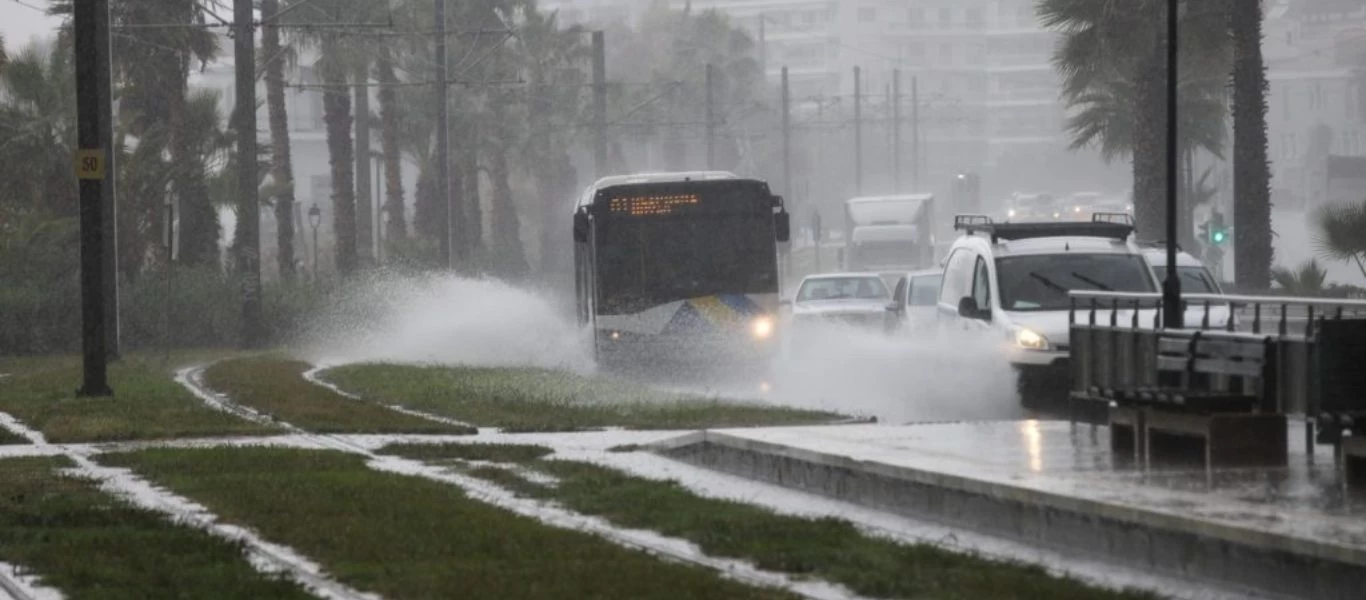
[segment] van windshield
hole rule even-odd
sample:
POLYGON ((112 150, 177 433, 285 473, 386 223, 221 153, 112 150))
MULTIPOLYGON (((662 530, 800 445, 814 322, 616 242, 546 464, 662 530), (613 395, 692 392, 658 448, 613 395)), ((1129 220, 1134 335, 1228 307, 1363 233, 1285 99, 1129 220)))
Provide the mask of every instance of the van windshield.
POLYGON ((1002 309, 1008 311, 1045 311, 1066 310, 1070 308, 1069 292, 1077 290, 1150 293, 1155 291, 1155 286, 1143 257, 1120 254, 1049 254, 1001 258, 997 260, 997 274, 1002 309))

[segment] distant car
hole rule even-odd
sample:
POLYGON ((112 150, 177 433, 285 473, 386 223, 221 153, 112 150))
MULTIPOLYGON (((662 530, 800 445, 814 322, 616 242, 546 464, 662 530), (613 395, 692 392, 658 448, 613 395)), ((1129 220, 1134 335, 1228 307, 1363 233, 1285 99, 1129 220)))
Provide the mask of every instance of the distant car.
MULTIPOLYGON (((1180 277, 1182 296, 1191 294, 1208 295, 1224 295, 1224 291, 1216 279, 1199 259, 1188 253, 1182 251, 1177 254, 1177 272, 1180 277)), ((1228 304, 1210 303, 1207 325, 1212 328, 1226 328, 1232 318, 1235 328, 1238 320, 1228 304)), ((1165 280, 1167 262, 1166 249, 1155 246, 1149 246, 1144 248, 1144 255, 1159 283, 1165 280)), ((1184 319, 1186 327, 1193 328, 1206 324, 1206 309, 1204 303, 1188 301, 1184 319)))
POLYGON ((1006 212, 1006 222, 1021 222, 1059 220, 1061 213, 1057 199, 1051 194, 1032 194, 1017 193, 1010 198, 1006 212))
POLYGON ((908 273, 900 277, 895 286, 891 303, 887 307, 885 322, 885 330, 890 334, 896 334, 922 331, 932 327, 936 320, 938 297, 943 277, 943 271, 938 269, 908 273))
POLYGON ((887 305, 891 297, 889 290, 881 277, 875 273, 829 274, 809 276, 802 281, 792 302, 792 329, 798 330, 805 326, 816 324, 850 325, 860 327, 877 327, 883 324, 887 305))

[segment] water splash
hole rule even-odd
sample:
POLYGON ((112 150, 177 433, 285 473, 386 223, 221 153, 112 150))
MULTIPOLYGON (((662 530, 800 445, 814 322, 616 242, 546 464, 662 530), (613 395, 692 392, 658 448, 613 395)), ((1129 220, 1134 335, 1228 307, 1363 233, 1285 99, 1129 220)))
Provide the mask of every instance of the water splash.
POLYGON ((302 356, 318 365, 331 365, 361 362, 448 364, 488 367, 539 367, 587 372, 593 364, 579 327, 544 297, 493 279, 472 279, 443 274, 404 275, 380 273, 352 283, 339 292, 333 304, 321 312, 301 337, 302 356))

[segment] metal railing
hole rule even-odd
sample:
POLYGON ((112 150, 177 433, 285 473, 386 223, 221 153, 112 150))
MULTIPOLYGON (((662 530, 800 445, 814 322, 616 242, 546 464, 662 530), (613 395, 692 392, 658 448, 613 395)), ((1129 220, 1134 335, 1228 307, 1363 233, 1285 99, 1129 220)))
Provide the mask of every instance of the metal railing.
POLYGON ((1164 328, 1161 293, 1123 293, 1092 291, 1071 291, 1070 338, 1074 392, 1086 393, 1095 388, 1124 389, 1156 386, 1159 338, 1187 336, 1199 330, 1205 338, 1233 341, 1264 341, 1274 345, 1274 359, 1268 367, 1275 378, 1274 398, 1268 399, 1278 412, 1314 419, 1319 415, 1314 368, 1316 322, 1322 319, 1366 318, 1366 301, 1310 298, 1233 295, 1187 294, 1182 297, 1188 318, 1194 310, 1201 317, 1181 330, 1164 328))

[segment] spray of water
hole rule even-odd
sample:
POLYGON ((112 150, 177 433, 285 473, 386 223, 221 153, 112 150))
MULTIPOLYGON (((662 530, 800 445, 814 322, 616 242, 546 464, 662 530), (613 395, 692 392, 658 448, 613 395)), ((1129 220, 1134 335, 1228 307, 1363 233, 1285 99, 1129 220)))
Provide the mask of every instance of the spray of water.
POLYGON ((1015 376, 1001 352, 999 337, 976 336, 956 328, 902 336, 890 336, 877 332, 833 326, 808 329, 774 362, 772 400, 783 404, 864 416, 875 416, 884 423, 1024 418, 1015 390, 1015 376))
POLYGON ((540 295, 495 280, 462 278, 450 275, 413 275, 379 274, 354 282, 338 293, 332 305, 322 312, 301 338, 302 354, 316 364, 330 365, 360 362, 380 362, 504 367, 525 366, 588 372, 593 365, 580 329, 540 295))

